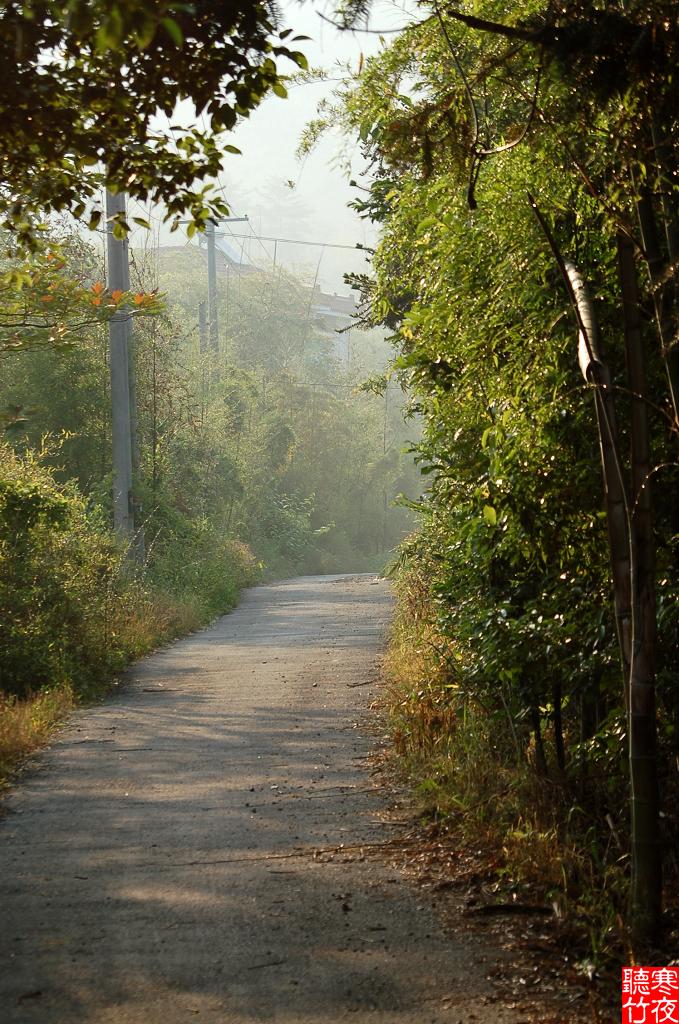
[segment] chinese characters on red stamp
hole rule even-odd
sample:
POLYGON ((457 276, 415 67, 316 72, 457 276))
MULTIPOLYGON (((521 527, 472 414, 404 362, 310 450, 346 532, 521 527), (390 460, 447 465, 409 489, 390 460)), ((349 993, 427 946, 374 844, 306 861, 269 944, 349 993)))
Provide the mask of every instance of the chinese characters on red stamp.
POLYGON ((640 967, 622 968, 622 1024, 679 1024, 679 967, 640 967))

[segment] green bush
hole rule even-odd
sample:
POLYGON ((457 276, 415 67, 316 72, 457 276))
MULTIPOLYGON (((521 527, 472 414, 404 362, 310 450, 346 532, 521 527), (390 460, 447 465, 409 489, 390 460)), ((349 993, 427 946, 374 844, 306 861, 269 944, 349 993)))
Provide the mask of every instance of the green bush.
POLYGON ((89 681, 121 665, 125 653, 111 627, 116 605, 126 585, 121 572, 121 556, 75 486, 59 486, 39 459, 30 455, 20 459, 8 445, 0 446, 0 687, 5 693, 21 696, 70 681, 77 690, 86 688, 89 681))
POLYGON ((193 604, 202 621, 225 611, 236 605, 241 588, 255 583, 259 574, 259 565, 248 546, 240 541, 223 536, 210 519, 202 518, 194 521, 187 520, 179 532, 159 541, 152 551, 147 580, 153 588, 193 604))
POLYGON ((188 523, 183 535, 174 535, 152 555, 150 566, 134 571, 107 529, 98 510, 90 508, 74 483, 60 486, 38 455, 19 456, 7 445, 0 445, 0 692, 19 699, 68 685, 78 697, 92 695, 110 675, 161 642, 198 626, 234 605, 241 587, 255 580, 258 567, 246 544, 218 537, 206 521, 188 523))

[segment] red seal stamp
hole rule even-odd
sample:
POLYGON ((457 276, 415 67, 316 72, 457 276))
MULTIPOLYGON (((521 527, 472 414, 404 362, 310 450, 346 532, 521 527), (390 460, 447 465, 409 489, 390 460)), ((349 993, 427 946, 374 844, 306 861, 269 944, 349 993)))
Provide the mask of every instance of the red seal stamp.
POLYGON ((640 966, 622 968, 622 1024, 679 1024, 679 967, 645 967, 640 966))

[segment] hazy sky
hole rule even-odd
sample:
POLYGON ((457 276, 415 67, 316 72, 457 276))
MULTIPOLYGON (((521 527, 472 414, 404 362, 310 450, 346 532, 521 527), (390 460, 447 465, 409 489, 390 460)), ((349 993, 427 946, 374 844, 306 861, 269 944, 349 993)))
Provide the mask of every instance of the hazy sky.
MULTIPOLYGON (((227 138, 242 150, 242 156, 228 155, 220 182, 236 215, 249 215, 251 226, 235 224, 228 229, 234 232, 253 231, 257 234, 354 245, 357 241, 370 245, 374 239, 374 230, 347 206, 355 193, 338 165, 340 151, 348 146, 337 133, 331 133, 301 162, 295 155, 304 126, 315 116, 318 101, 333 90, 333 83, 314 83, 291 87, 287 101, 272 95, 227 138)), ((362 53, 366 56, 381 47, 378 34, 339 31, 319 17, 319 10, 331 16, 333 3, 315 0, 300 3, 289 0, 280 6, 286 26, 311 39, 294 45, 305 53, 311 66, 331 68, 340 60, 357 68, 362 53)), ((326 289, 347 292, 341 276, 345 270, 365 270, 365 258, 356 252, 279 244, 276 258, 287 266, 304 268, 312 277, 318 267, 319 282, 326 289)), ((402 4, 381 1, 374 4, 369 23, 378 28, 396 27, 409 21, 402 4)), ((273 257, 273 243, 245 242, 246 250, 253 262, 273 257)), ((357 143, 351 146, 356 177, 366 168, 357 143)), ((184 237, 162 233, 162 243, 183 244, 184 237)))

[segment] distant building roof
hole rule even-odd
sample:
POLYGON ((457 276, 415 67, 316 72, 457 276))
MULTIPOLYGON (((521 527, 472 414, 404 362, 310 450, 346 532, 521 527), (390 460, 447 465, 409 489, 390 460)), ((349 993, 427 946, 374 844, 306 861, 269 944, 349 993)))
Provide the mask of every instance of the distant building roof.
POLYGON ((313 293, 312 310, 316 315, 327 319, 348 322, 357 314, 357 306, 353 295, 342 295, 326 293, 316 286, 313 293))
POLYGON ((216 237, 217 265, 219 269, 219 257, 220 251, 224 258, 222 262, 230 269, 232 268, 244 273, 259 271, 256 265, 252 263, 245 252, 245 244, 240 247, 228 240, 222 234, 217 233, 216 237))
MULTIPOLYGON (((250 260, 245 251, 232 242, 217 234, 216 241, 216 266, 218 272, 233 272, 238 275, 245 275, 260 272, 259 268, 250 260)), ((160 255, 180 255, 192 258, 199 258, 202 262, 207 263, 207 250, 202 237, 197 245, 193 244, 181 246, 160 246, 160 255)))

